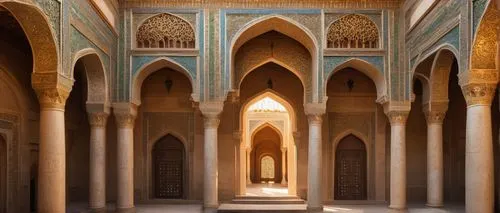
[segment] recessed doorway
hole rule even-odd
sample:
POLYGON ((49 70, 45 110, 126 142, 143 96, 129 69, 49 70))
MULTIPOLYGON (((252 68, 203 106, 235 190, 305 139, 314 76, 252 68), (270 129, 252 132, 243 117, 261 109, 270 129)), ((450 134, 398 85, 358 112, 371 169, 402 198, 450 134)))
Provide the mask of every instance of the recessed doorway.
POLYGON ((341 140, 337 146, 335 156, 335 200, 367 200, 366 185, 367 181, 366 168, 366 148, 364 143, 360 139, 353 135, 348 135, 341 140))
POLYGON ((178 139, 170 134, 160 139, 154 146, 153 151, 153 163, 154 167, 153 171, 154 183, 154 192, 155 198, 164 199, 182 199, 184 195, 184 144, 178 139))

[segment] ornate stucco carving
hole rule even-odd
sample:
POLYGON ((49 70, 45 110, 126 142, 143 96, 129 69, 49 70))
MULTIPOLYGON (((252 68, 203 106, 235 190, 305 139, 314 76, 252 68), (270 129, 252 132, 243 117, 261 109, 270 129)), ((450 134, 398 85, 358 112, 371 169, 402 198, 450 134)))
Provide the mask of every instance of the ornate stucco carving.
POLYGON ((408 117, 409 113, 408 111, 391 111, 387 113, 387 115, 392 126, 393 125, 405 125, 408 117))
POLYGON ((492 69, 473 69, 466 72, 459 73, 459 85, 461 86, 463 94, 468 106, 479 105, 490 105, 492 102, 498 82, 499 78, 499 71, 492 69))
POLYGON ((496 69, 497 49, 495 45, 499 39, 498 37, 499 31, 498 27, 500 24, 500 12, 495 6, 494 0, 491 4, 487 9, 484 15, 478 28, 477 32, 472 49, 471 59, 471 63, 470 67, 474 69, 496 69))
POLYGON ((42 89, 37 89, 35 90, 39 100, 40 106, 43 109, 57 109, 64 110, 65 108, 65 104, 70 92, 70 90, 63 88, 40 88, 42 89))
POLYGON ((442 124, 445 117, 446 113, 445 111, 425 111, 424 114, 425 114, 425 118, 428 124, 436 123, 441 124, 442 124))
POLYGON ((142 48, 195 48, 195 34, 193 29, 188 22, 174 15, 164 13, 152 17, 148 19, 138 28, 136 37, 137 47, 142 48))
POLYGON ((122 112, 124 113, 114 113, 116 120, 117 126, 120 128, 133 128, 135 123, 135 120, 136 116, 132 114, 126 113, 122 112))
POLYGON ((90 125, 90 126, 95 127, 105 127, 106 125, 107 119, 109 114, 105 112, 91 112, 93 113, 88 113, 88 117, 90 125))
POLYGON ((368 18, 362 15, 355 14, 351 14, 342 17, 336 21, 332 23, 328 30, 327 39, 327 48, 377 48, 379 44, 379 32, 377 27, 375 23, 368 18))

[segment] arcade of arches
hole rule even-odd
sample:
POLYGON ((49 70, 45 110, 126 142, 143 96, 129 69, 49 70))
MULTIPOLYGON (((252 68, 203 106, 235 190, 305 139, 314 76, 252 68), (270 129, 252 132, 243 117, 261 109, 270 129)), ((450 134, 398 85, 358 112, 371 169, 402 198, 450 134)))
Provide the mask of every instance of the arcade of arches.
POLYGON ((306 6, 303 1, 248 1, 225 5, 228 1, 179 1, 127 0, 101 4, 97 1, 56 1, 62 6, 60 24, 44 5, 33 1, 0 0, 0 213, 20 212, 64 213, 71 204, 83 203, 90 212, 103 213, 110 209, 120 213, 138 212, 135 206, 143 204, 200 204, 208 212, 215 212, 224 204, 235 204, 238 199, 255 199, 292 198, 302 202, 306 211, 322 211, 324 205, 348 203, 363 204, 387 204, 388 208, 403 211, 411 204, 445 209, 453 205, 468 213, 492 213, 500 210, 500 98, 499 45, 500 1, 494 0, 463 4, 458 0, 438 2, 420 7, 420 0, 358 2, 350 0, 337 4, 333 0, 317 1, 306 6), (477 13, 480 2, 484 3, 484 15, 446 22, 447 31, 422 35, 436 20, 443 8, 477 13), (460 44, 444 39, 457 36, 460 44), (394 34, 398 29, 406 32, 394 34))

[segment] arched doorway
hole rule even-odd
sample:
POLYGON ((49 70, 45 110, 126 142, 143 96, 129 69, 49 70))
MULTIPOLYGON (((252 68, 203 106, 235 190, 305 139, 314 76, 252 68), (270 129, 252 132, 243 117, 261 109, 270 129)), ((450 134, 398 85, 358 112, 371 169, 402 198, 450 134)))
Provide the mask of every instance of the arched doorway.
POLYGON ((267 124, 261 128, 258 128, 255 132, 253 137, 250 161, 250 169, 251 183, 255 184, 262 183, 281 183, 286 170, 281 170, 285 164, 286 159, 281 157, 283 154, 281 148, 281 136, 276 130, 267 124))
POLYGON ((175 137, 170 134, 160 139, 154 146, 152 152, 153 161, 154 197, 161 199, 180 199, 184 197, 184 160, 185 152, 183 143, 175 137))
POLYGON ((6 141, 2 135, 0 135, 0 213, 6 213, 7 195, 7 162, 6 141))
POLYGON ((335 200, 365 200, 367 197, 367 180, 366 169, 367 171, 366 162, 367 156, 365 144, 358 138, 353 135, 348 135, 341 140, 337 146, 335 157, 335 200))
POLYGON ((269 182, 271 181, 275 182, 276 177, 275 172, 276 167, 276 162, 274 159, 274 158, 269 155, 264 155, 260 160, 260 170, 261 172, 260 177, 261 181, 265 181, 269 182))

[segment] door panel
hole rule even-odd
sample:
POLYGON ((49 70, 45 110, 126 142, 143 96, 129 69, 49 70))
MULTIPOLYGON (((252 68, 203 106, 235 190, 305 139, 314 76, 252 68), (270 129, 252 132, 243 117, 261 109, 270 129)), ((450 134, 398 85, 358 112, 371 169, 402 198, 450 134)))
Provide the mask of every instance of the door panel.
POLYGON ((352 138, 348 136, 341 141, 337 147, 335 165, 335 194, 334 198, 337 200, 362 200, 366 199, 366 152, 364 148, 364 144, 357 138, 352 138))
POLYGON ((154 178, 155 198, 168 199, 179 199, 183 198, 183 165, 184 151, 182 143, 178 139, 171 137, 173 138, 164 138, 155 145, 154 154, 154 178))

